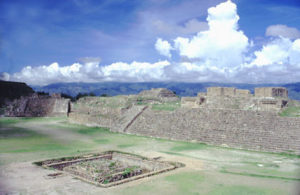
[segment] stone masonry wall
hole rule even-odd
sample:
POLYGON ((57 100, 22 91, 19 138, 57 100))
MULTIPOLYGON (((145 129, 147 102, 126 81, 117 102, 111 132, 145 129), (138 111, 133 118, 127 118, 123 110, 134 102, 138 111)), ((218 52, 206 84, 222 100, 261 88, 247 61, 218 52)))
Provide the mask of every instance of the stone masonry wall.
POLYGON ((70 110, 69 111, 70 107, 69 109, 70 104, 70 100, 69 99, 59 98, 51 98, 54 100, 54 104, 52 108, 52 112, 47 115, 50 116, 67 116, 67 115, 70 110))
POLYGON ((286 88, 280 87, 264 87, 260 88, 255 88, 255 97, 277 97, 288 98, 288 92, 286 88))
POLYGON ((112 124, 115 120, 113 116, 111 117, 106 117, 94 115, 86 114, 87 113, 82 113, 71 112, 69 115, 68 119, 70 123, 81 124, 89 126, 104 127, 111 127, 112 124))
POLYGON ((214 109, 200 109, 202 108, 186 109, 182 108, 173 112, 161 111, 157 112, 150 109, 145 110, 134 122, 129 128, 128 126, 126 133, 164 138, 178 140, 192 141, 192 140, 209 144, 218 145, 226 145, 230 147, 273 152, 295 152, 300 155, 300 118, 293 118, 279 117, 276 113, 238 110, 214 109))
POLYGON ((5 116, 14 117, 35 117, 56 116, 67 116, 69 105, 70 100, 69 99, 59 98, 55 98, 45 95, 32 94, 31 96, 22 97, 13 101, 9 103, 5 109, 5 116))

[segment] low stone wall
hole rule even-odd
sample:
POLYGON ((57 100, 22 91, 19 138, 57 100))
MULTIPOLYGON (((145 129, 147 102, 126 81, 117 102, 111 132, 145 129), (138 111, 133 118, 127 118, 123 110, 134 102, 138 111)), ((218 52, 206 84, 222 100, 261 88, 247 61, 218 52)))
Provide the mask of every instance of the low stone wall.
POLYGON ((172 112, 163 111, 157 112, 147 108, 127 129, 126 133, 164 138, 177 140, 196 141, 216 145, 226 145, 230 147, 273 152, 294 152, 300 155, 300 118, 293 118, 279 117, 275 113, 251 111, 240 110, 204 109, 198 108, 188 109, 182 108, 172 112))

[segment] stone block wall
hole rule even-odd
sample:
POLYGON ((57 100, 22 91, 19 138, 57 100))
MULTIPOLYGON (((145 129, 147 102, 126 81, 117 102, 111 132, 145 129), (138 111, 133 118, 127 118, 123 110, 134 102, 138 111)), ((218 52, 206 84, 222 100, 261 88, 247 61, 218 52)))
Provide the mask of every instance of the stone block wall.
POLYGON ((236 96, 239 97, 252 97, 252 95, 250 91, 249 90, 237 89, 236 90, 236 96))
POLYGON ((93 115, 85 113, 81 113, 71 112, 69 115, 68 119, 70 123, 79 124, 90 126, 101 127, 105 127, 110 128, 115 120, 115 116, 107 116, 93 115))
POLYGON ((286 88, 280 87, 265 87, 261 88, 255 88, 255 97, 275 97, 288 98, 288 92, 286 88))
POLYGON ((223 96, 230 97, 252 97, 252 95, 250 91, 248 90, 238 89, 231 87, 211 87, 207 88, 207 96, 210 97, 216 97, 214 96, 221 97, 225 97, 223 96))
POLYGON ((70 101, 69 99, 59 98, 53 98, 54 102, 51 113, 49 113, 49 116, 67 116, 67 115, 70 111, 70 101))
POLYGON ((198 99, 201 97, 182 97, 181 100, 181 107, 194 108, 196 105, 197 98, 198 99))
POLYGON ((279 117, 276 113, 238 110, 218 109, 206 109, 196 108, 192 109, 182 108, 172 112, 156 112, 149 109, 145 110, 132 124, 128 129, 126 133, 164 138, 169 139, 191 141, 196 141, 216 145, 227 145, 230 147, 273 152, 294 152, 300 155, 300 118, 291 118, 279 117))
POLYGON ((77 102, 72 104, 71 108, 71 112, 69 114, 69 122, 74 123, 87 125, 92 126, 96 126, 112 128, 118 129, 116 131, 120 129, 124 130, 126 127, 134 118, 145 106, 133 106, 136 101, 136 96, 116 96, 114 97, 88 97, 80 98, 77 102))
POLYGON ((211 87, 207 88, 207 96, 223 96, 223 90, 222 89, 224 88, 220 87, 211 87))
POLYGON ((173 94, 175 93, 169 90, 164 88, 154 88, 150 90, 145 90, 139 93, 138 96, 145 97, 176 97, 176 94, 173 94))
MULTIPOLYGON (((230 147, 273 152, 288 152, 300 154, 300 118, 291 118, 278 116, 277 111, 281 109, 288 100, 284 98, 272 97, 268 98, 264 97, 255 97, 247 90, 242 90, 231 88, 208 88, 208 96, 204 93, 200 94, 196 97, 183 97, 181 100, 182 107, 173 111, 159 111, 150 109, 147 105, 152 104, 139 104, 138 96, 125 96, 105 98, 94 97, 81 99, 72 106, 72 111, 69 115, 70 122, 83 124, 93 126, 109 127, 113 132, 117 132, 164 138, 169 139, 201 142, 214 145, 226 145, 230 147)), ((159 97, 149 97, 150 102, 159 97)), ((275 90, 273 95, 283 94, 275 90)), ((149 99, 142 99, 143 103, 149 99)), ((267 94, 263 91, 263 95, 267 94)))
POLYGON ((67 115, 69 108, 69 104, 70 100, 69 99, 59 98, 54 98, 46 95, 42 95, 34 94, 33 95, 24 97, 22 97, 11 102, 6 106, 5 112, 5 116, 14 117, 35 117, 56 116, 67 116, 67 115))
POLYGON ((207 96, 223 96, 234 97, 236 93, 236 88, 228 87, 211 87, 207 88, 207 96))
POLYGON ((223 94, 224 96, 233 97, 235 96, 236 90, 235 88, 227 87, 223 87, 222 90, 223 90, 223 94))

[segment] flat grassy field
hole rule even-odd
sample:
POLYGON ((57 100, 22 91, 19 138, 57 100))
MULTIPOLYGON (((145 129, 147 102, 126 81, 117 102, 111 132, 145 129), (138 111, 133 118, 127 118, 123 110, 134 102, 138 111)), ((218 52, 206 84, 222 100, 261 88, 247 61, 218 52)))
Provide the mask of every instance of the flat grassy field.
POLYGON ((280 116, 287 117, 300 117, 300 107, 298 106, 289 106, 280 113, 279 114, 280 116))
POLYGON ((138 194, 203 194, 224 195, 235 194, 239 195, 248 194, 298 194, 300 189, 300 157, 296 155, 266 153, 211 146, 201 143, 190 143, 186 142, 115 133, 110 132, 108 128, 100 128, 69 124, 66 118, 0 118, 0 194, 10 193, 31 194, 138 194), (53 179, 46 176, 57 171, 44 169, 33 164, 33 162, 54 158, 72 156, 104 151, 117 150, 136 154, 151 158, 158 157, 162 160, 173 161, 184 163, 184 167, 162 174, 138 180, 109 188, 97 187, 74 178, 67 174, 53 179))

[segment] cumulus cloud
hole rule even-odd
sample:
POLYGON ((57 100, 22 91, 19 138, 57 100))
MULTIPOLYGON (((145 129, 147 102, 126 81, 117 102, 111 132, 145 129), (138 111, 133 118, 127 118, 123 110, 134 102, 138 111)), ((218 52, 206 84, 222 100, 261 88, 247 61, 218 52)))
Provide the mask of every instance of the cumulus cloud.
POLYGON ((251 66, 271 66, 276 70, 277 70, 282 66, 292 66, 300 68, 300 39, 293 41, 287 38, 281 37, 279 37, 263 47, 261 50, 254 52, 255 57, 253 61, 248 65, 251 66))
POLYGON ((249 46, 248 38, 244 34, 242 31, 238 30, 238 23, 239 17, 237 14, 237 8, 235 4, 230 1, 227 1, 216 6, 208 9, 208 15, 207 19, 209 30, 200 32, 195 36, 190 39, 188 38, 179 37, 174 40, 175 44, 174 47, 176 48, 180 55, 192 59, 202 62, 202 65, 210 66, 227 67, 232 67, 240 65, 243 61, 243 55, 247 50, 249 46))
POLYGON ((276 64, 286 64, 289 56, 289 51, 292 45, 292 43, 289 39, 285 38, 279 38, 264 46, 263 47, 260 51, 256 51, 254 52, 255 58, 253 62, 252 61, 250 65, 264 66, 276 64))
POLYGON ((165 41, 160 38, 158 38, 155 44, 155 47, 158 52, 162 55, 166 56, 170 58, 171 56, 171 52, 169 52, 173 49, 172 47, 168 41, 165 41))
POLYGON ((113 81, 132 81, 136 82, 155 81, 161 81, 167 79, 164 73, 164 67, 165 67, 171 64, 167 61, 160 61, 155 63, 139 62, 133 62, 129 64, 121 62, 114 63, 110 65, 104 66, 99 66, 99 62, 88 62, 83 64, 75 63, 69 66, 59 66, 59 64, 55 62, 47 66, 42 66, 34 67, 28 66, 24 68, 19 72, 11 75, 11 80, 18 81, 22 81, 32 85, 45 85, 56 82, 90 82, 113 81))
POLYGON ((273 25, 269 26, 266 30, 266 36, 280 36, 292 39, 295 39, 300 38, 300 32, 297 28, 289 27, 285 25, 279 24, 275 25, 273 25))
MULTIPOLYGON (((86 58, 80 59, 80 63, 75 63, 68 66, 61 66, 57 63, 53 63, 47 66, 40 66, 36 67, 28 66, 10 76, 10 80, 23 81, 33 85, 44 85, 55 82, 87 82, 120 81, 140 82, 149 81, 174 81, 197 82, 211 81, 220 82, 247 82, 251 83, 258 82, 299 82, 300 74, 300 40, 295 29, 282 25, 278 25, 270 26, 266 32, 266 36, 270 36, 262 47, 252 52, 254 43, 240 30, 238 24, 239 18, 236 5, 229 0, 214 7, 208 8, 207 22, 201 22, 195 19, 188 20, 184 24, 182 28, 189 32, 203 28, 198 33, 188 37, 184 37, 184 34, 171 40, 165 40, 158 38, 155 44, 155 48, 160 54, 170 59, 153 63, 145 62, 135 62, 130 63, 120 62, 113 63, 109 65, 99 65, 101 58, 86 58), (177 60, 179 55, 181 61, 175 61, 177 60), (209 25, 204 29, 205 24, 209 25)), ((162 24, 161 28, 167 28, 171 26, 162 24)))
POLYGON ((10 79, 10 75, 8 73, 4 72, 0 72, 0 80, 7 81, 11 80, 10 79))

